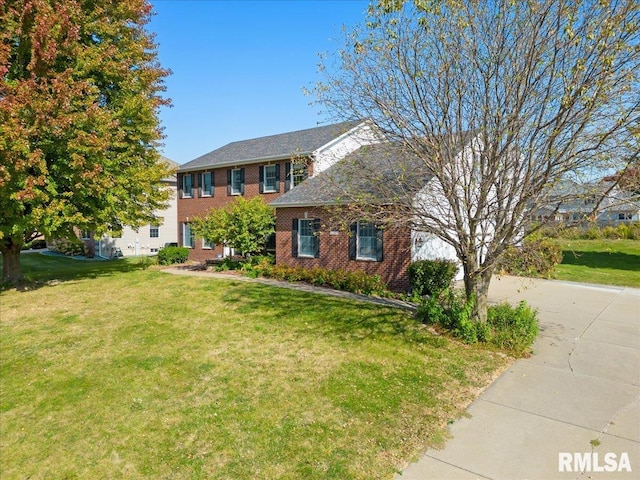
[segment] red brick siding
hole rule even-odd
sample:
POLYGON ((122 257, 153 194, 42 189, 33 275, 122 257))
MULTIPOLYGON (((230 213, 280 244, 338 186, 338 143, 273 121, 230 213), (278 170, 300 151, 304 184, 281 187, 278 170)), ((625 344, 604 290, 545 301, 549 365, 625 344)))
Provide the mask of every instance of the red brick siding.
MULTIPOLYGON (((182 224, 198 216, 204 216, 212 208, 220 208, 235 199, 236 195, 227 195, 227 169, 245 168, 245 185, 244 198, 248 199, 257 196, 262 196, 265 202, 268 203, 276 199, 285 192, 286 161, 266 162, 236 167, 228 167, 189 172, 194 175, 193 186, 193 198, 180 198, 180 193, 183 173, 178 173, 178 237, 182 245, 182 224), (280 192, 259 194, 259 166, 280 164, 280 192), (199 197, 199 172, 214 171, 214 197, 199 197)), ((218 245, 213 249, 202 249, 202 239, 196 237, 195 247, 190 251, 189 260, 201 261, 214 258, 218 255, 223 253, 223 247, 218 245)), ((312 165, 308 170, 312 173, 312 165)))
POLYGON ((406 271, 411 259, 411 237, 409 229, 397 229, 383 231, 383 260, 380 262, 349 259, 349 232, 325 224, 330 216, 328 212, 321 208, 278 208, 276 226, 276 263, 310 268, 319 267, 330 269, 344 269, 352 271, 359 270, 379 275, 391 290, 401 292, 406 291, 409 285, 406 271), (292 221, 296 218, 305 218, 305 212, 308 218, 320 218, 322 225, 320 233, 320 253, 319 258, 301 258, 292 256, 292 221))

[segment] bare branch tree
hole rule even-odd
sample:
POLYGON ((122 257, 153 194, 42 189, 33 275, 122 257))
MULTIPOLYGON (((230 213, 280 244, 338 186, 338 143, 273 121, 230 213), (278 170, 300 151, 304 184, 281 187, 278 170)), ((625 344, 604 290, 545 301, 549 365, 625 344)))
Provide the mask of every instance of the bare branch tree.
MULTIPOLYGON (((380 208, 377 216, 392 215, 394 222, 403 221, 416 229, 435 235, 453 247, 464 269, 465 291, 476 303, 475 319, 486 319, 486 298, 491 277, 501 253, 533 230, 529 213, 544 205, 551 190, 563 180, 591 177, 600 169, 616 167, 619 171, 638 158, 637 126, 640 118, 640 33, 640 6, 636 0, 547 0, 527 1, 495 0, 449 0, 416 2, 389 2, 371 7, 366 25, 346 34, 346 46, 333 58, 337 64, 320 66, 327 80, 316 88, 318 98, 339 119, 367 118, 408 155, 391 156, 394 209, 380 208), (411 172, 429 172, 433 180, 418 187, 411 172)), ((343 198, 370 215, 374 207, 371 197, 344 189, 343 198)), ((362 161, 358 168, 359 175, 382 182, 379 163, 362 161)))

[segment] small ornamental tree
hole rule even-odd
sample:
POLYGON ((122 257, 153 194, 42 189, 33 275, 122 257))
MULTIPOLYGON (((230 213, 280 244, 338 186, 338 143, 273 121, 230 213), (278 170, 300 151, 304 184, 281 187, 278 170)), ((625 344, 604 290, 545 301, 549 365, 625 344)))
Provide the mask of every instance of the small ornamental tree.
POLYGON ((261 197, 257 197, 247 200, 239 196, 236 201, 228 204, 223 208, 211 209, 206 216, 194 219, 192 223, 192 228, 195 234, 213 243, 224 243, 229 247, 238 251, 244 256, 262 251, 267 237, 275 232, 275 209, 265 204, 261 197))

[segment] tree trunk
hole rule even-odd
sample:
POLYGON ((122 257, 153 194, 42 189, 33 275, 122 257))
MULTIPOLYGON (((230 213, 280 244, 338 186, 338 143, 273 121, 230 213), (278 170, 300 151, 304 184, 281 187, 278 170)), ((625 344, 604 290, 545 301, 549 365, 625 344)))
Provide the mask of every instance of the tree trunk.
POLYGON ((12 284, 16 284, 23 280, 23 276, 20 264, 21 246, 22 246, 20 242, 16 242, 11 238, 3 240, 0 246, 0 251, 2 254, 2 281, 12 284))
POLYGON ((466 298, 468 300, 473 298, 474 301, 472 313, 472 318, 476 321, 485 323, 487 320, 488 296, 488 292, 492 274, 492 268, 486 268, 481 271, 475 270, 468 273, 465 267, 465 274, 464 279, 466 298))

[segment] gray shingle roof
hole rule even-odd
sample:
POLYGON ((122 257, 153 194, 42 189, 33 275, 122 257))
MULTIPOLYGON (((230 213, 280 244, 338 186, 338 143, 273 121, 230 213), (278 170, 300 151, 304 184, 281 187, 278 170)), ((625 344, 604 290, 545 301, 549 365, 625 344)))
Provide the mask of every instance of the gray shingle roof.
POLYGON ((201 168, 240 164, 260 161, 269 159, 286 158, 296 155, 308 155, 362 123, 361 121, 351 121, 291 132, 229 143, 218 149, 208 153, 182 165, 179 170, 184 172, 201 168))
POLYGON ((269 204, 274 207, 313 206, 343 204, 355 197, 377 202, 392 202, 394 197, 408 192, 415 193, 432 177, 422 162, 416 157, 408 153, 396 144, 380 143, 361 147, 325 171, 305 181, 269 204))
MULTIPOLYGON (((177 170, 180 166, 178 163, 162 155, 161 154, 159 160, 167 164, 172 168, 177 170)), ((168 182, 174 182, 177 180, 177 176, 174 174, 172 175, 164 178, 161 180, 168 182)))
MULTIPOLYGON (((359 203, 368 203, 387 204, 397 202, 401 197, 406 201, 411 201, 433 176, 423 161, 398 143, 385 142, 363 146, 315 177, 310 178, 269 204, 275 207, 312 206, 347 204, 355 200, 359 203)), ((477 133, 469 131, 464 133, 451 145, 456 152, 461 151, 477 133)))

